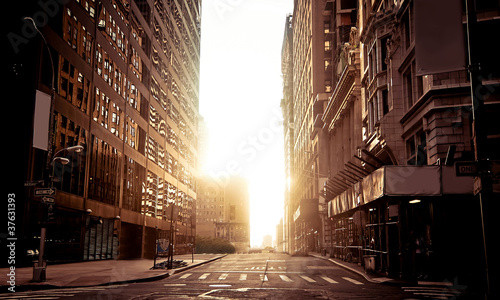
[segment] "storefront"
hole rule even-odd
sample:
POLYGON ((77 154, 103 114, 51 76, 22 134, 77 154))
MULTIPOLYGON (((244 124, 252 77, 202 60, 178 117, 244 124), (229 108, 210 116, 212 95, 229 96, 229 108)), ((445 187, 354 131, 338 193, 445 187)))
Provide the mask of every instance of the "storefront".
POLYGON ((334 257, 364 265, 367 270, 381 273, 391 277, 399 277, 419 279, 465 280, 474 274, 481 256, 481 249, 471 245, 481 245, 480 238, 481 234, 479 205, 475 202, 472 192, 473 185, 471 177, 456 177, 454 167, 442 166, 386 166, 377 170, 344 192, 328 202, 328 215, 333 229, 331 233, 333 242, 330 251, 334 257), (472 255, 472 259, 462 259, 472 255), (365 262, 373 262, 368 266, 365 262))

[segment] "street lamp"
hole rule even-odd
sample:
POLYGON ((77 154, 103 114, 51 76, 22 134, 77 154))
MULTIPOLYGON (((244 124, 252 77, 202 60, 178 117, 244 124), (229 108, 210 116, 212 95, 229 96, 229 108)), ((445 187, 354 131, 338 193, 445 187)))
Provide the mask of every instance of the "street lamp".
MULTIPOLYGON (((42 220, 41 225, 40 244, 39 257, 37 263, 33 265, 33 282, 38 282, 46 280, 46 262, 43 261, 44 251, 45 246, 46 228, 45 220, 42 220)), ((82 151, 84 147, 80 145, 76 145, 78 146, 73 146, 65 148, 56 152, 50 164, 53 165, 57 162, 65 165, 69 163, 69 159, 62 157, 56 156, 60 153, 65 151, 68 152, 74 152, 78 153, 82 151)))

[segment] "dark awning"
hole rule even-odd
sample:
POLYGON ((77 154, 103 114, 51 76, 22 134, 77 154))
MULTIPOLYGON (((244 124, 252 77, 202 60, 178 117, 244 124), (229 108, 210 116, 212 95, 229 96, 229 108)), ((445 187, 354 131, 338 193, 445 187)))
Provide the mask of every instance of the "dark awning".
POLYGON ((472 177, 457 177, 453 166, 385 166, 376 170, 328 202, 328 216, 331 217, 368 203, 385 196, 438 196, 446 194, 472 194, 473 190, 473 181, 472 177))

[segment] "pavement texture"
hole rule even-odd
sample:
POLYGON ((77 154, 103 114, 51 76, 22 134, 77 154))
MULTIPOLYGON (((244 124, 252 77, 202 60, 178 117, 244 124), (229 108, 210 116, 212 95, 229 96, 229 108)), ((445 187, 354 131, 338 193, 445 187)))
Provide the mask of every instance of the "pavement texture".
POLYGON ((318 253, 310 252, 309 255, 310 256, 327 260, 337 265, 354 273, 356 273, 364 277, 368 281, 372 283, 389 283, 400 284, 404 283, 404 282, 376 273, 370 273, 365 271, 364 267, 357 263, 353 263, 344 261, 340 259, 334 258, 330 258, 328 254, 324 256, 318 253))
MULTIPOLYGON (((154 261, 150 259, 124 260, 112 260, 90 261, 62 264, 48 265, 46 269, 46 281, 40 282, 32 282, 33 274, 33 267, 15 268, 15 280, 16 290, 31 290, 51 288, 76 287, 107 285, 137 282, 151 281, 165 278, 171 275, 224 257, 226 255, 216 254, 195 254, 193 261, 191 254, 173 256, 175 260, 182 260, 188 264, 183 267, 175 269, 152 269, 154 261)), ((7 291, 6 279, 1 281, 0 292, 7 291)), ((1 268, 0 272, 2 278, 11 271, 7 268, 1 268)), ((158 263, 166 260, 166 258, 159 258, 155 261, 158 263)))

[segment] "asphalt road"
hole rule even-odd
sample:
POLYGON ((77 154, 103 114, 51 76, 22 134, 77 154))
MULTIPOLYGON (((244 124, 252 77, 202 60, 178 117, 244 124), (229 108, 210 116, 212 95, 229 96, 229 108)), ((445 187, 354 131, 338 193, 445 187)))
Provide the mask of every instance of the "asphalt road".
POLYGON ((293 257, 283 254, 233 254, 214 262, 184 271, 162 280, 150 282, 97 287, 74 288, 34 292, 18 293, 19 299, 37 299, 41 300, 64 299, 116 299, 120 300, 173 299, 297 299, 303 300, 308 299, 423 299, 412 290, 405 289, 399 286, 371 283, 355 273, 350 272, 326 260, 312 257, 293 257))

